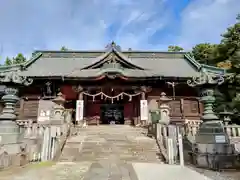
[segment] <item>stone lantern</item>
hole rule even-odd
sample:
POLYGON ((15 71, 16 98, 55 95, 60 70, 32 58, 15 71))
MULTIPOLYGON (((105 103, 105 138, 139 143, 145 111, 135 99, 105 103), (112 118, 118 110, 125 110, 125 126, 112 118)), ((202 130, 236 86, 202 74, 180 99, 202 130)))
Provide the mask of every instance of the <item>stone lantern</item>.
POLYGON ((18 92, 18 88, 22 86, 27 86, 32 84, 34 80, 27 77, 23 76, 22 77, 19 71, 11 71, 9 72, 5 72, 0 74, 0 82, 5 86, 4 90, 4 94, 2 98, 2 100, 4 104, 5 105, 1 114, 0 115, 0 132, 1 144, 7 144, 9 148, 9 152, 16 152, 20 149, 19 148, 16 144, 18 144, 20 135, 20 129, 16 121, 17 117, 15 111, 15 106, 18 101, 19 101, 18 92))
POLYGON ((196 162, 198 167, 212 168, 212 169, 224 167, 224 164, 232 164, 234 160, 233 154, 232 154, 234 147, 230 143, 229 137, 225 130, 223 122, 219 118, 213 111, 213 105, 215 101, 214 89, 219 85, 221 85, 224 81, 224 75, 222 74, 211 73, 204 71, 202 71, 199 76, 194 77, 190 80, 187 81, 187 84, 192 87, 197 87, 200 91, 201 100, 204 106, 203 113, 201 118, 203 122, 200 125, 195 137, 195 141, 193 144, 193 156, 194 162, 196 162))
POLYGON ((170 123, 170 108, 168 104, 172 99, 167 97, 165 92, 162 92, 160 96, 160 100, 159 98, 160 103, 159 107, 161 120, 160 119, 159 123, 168 124, 170 123))
POLYGON ((224 111, 219 113, 222 118, 223 118, 223 123, 224 121, 225 126, 227 126, 231 120, 231 116, 233 115, 233 112, 227 111, 225 108, 224 111))
POLYGON ((58 93, 56 98, 52 100, 55 104, 54 103, 53 110, 51 116, 51 120, 56 121, 54 120, 59 121, 63 122, 64 121, 65 109, 64 107, 65 99, 63 96, 64 95, 60 92, 58 93))
POLYGON ((192 79, 187 81, 187 84, 192 87, 197 87, 200 91, 201 101, 202 101, 204 106, 203 111, 203 116, 200 118, 204 121, 202 122, 210 121, 214 121, 219 120, 219 118, 213 111, 213 105, 215 102, 214 88, 219 85, 221 85, 224 81, 224 79, 223 75, 218 74, 208 73, 204 71, 202 71, 200 75, 192 78, 192 79))

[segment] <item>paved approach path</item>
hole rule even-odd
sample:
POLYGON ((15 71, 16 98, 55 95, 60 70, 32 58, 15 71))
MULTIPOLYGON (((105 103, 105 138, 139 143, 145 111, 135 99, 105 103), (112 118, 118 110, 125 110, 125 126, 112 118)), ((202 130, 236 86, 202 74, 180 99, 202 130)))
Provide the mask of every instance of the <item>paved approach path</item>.
POLYGON ((154 140, 146 136, 146 130, 129 126, 121 125, 110 125, 108 126, 89 126, 88 128, 79 130, 77 135, 69 137, 59 160, 56 164, 49 166, 38 168, 27 168, 14 175, 8 174, 9 175, 0 176, 0 180, 158 180, 177 180, 186 180, 190 179, 201 180, 209 180, 207 178, 194 171, 184 167, 166 165, 162 163, 158 148, 154 140))

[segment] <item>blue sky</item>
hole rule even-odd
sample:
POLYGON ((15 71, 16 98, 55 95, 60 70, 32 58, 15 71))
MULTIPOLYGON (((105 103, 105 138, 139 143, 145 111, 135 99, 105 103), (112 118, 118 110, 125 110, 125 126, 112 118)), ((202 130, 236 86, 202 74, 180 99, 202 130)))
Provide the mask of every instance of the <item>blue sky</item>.
POLYGON ((35 50, 58 50, 63 45, 73 50, 102 49, 113 40, 124 49, 167 50, 168 45, 178 45, 184 47, 187 51, 196 44, 205 42, 218 43, 221 39, 220 35, 225 31, 228 26, 236 22, 236 16, 240 11, 240 0, 0 0, 0 50, 1 62, 7 56, 13 57, 20 52, 28 56, 35 50))

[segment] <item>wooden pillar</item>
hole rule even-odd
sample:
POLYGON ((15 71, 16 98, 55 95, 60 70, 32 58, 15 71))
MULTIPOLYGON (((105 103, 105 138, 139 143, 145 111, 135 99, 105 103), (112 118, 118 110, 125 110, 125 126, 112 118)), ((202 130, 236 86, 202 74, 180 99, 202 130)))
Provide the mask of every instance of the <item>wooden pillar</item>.
MULTIPOLYGON (((136 103, 134 103, 134 115, 135 113, 134 122, 135 127, 136 126, 140 126, 141 125, 140 120, 140 99, 142 99, 138 96, 137 95, 136 103)), ((139 90, 135 90, 134 93, 139 93, 140 91, 139 90)))
POLYGON ((19 116, 19 119, 23 119, 24 117, 24 100, 22 97, 20 100, 19 116))
POLYGON ((78 96, 78 100, 83 100, 83 92, 81 92, 83 91, 79 92, 78 96))
POLYGON ((145 100, 146 98, 144 90, 141 94, 141 100, 145 100))

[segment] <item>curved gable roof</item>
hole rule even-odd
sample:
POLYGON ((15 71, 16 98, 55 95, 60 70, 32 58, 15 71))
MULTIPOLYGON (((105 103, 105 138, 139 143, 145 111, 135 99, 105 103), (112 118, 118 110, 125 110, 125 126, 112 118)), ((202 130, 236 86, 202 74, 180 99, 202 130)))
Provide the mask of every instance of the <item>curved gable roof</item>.
POLYGON ((27 62, 19 65, 11 66, 0 66, 0 72, 5 72, 15 70, 20 70, 22 75, 34 77, 78 77, 95 77, 101 72, 106 72, 102 70, 101 66, 113 57, 117 59, 115 60, 126 68, 120 71, 125 71, 121 74, 131 77, 188 77, 197 76, 200 71, 204 69, 210 72, 221 73, 225 73, 225 70, 220 68, 199 64, 190 54, 181 52, 168 52, 134 51, 120 51, 115 45, 111 45, 107 50, 103 51, 42 51, 37 53, 27 62))
POLYGON ((129 61, 127 57, 117 49, 115 43, 112 43, 111 45, 103 55, 96 57, 96 59, 89 65, 81 69, 88 69, 95 68, 102 65, 107 61, 112 58, 115 58, 115 60, 122 64, 123 64, 130 68, 143 70, 144 68, 139 66, 139 65, 133 63, 129 61))

